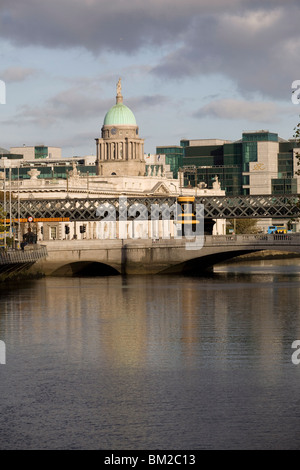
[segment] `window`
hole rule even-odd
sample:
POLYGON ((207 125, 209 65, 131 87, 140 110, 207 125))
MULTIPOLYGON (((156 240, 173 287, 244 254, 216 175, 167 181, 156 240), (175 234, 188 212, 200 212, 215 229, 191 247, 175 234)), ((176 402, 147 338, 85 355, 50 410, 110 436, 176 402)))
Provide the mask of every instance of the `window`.
POLYGON ((57 237, 57 227, 50 227, 50 239, 51 239, 55 240, 57 237))
POLYGON ((42 146, 37 146, 39 147, 35 147, 35 159, 43 158, 47 158, 48 154, 48 147, 42 146))

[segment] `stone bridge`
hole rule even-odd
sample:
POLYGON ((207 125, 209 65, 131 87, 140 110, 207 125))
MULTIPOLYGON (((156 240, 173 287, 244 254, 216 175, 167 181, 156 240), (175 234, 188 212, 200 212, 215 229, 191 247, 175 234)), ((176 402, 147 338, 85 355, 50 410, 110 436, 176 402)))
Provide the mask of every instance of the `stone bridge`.
POLYGON ((128 274, 132 275, 143 274, 183 273, 200 274, 213 267, 213 265, 243 254, 265 250, 300 253, 300 234, 273 235, 263 234, 256 235, 243 235, 203 236, 203 246, 187 242, 185 238, 179 239, 154 240, 150 239, 79 240, 63 241, 54 241, 44 242, 47 248, 48 255, 46 259, 40 260, 32 268, 47 275, 59 276, 128 274))

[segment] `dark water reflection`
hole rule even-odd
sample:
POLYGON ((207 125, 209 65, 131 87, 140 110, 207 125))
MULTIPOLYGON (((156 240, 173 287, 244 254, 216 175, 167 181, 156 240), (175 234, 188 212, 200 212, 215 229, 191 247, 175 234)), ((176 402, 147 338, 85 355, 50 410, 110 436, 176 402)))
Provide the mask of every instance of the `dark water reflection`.
POLYGON ((82 278, 51 278, 20 284, 16 288, 0 287, 0 339, 5 341, 7 350, 7 365, 0 365, 0 449, 231 449, 300 449, 300 367, 291 362, 291 343, 300 337, 300 265, 297 261, 256 263, 218 267, 213 277, 200 279, 174 276, 82 278))

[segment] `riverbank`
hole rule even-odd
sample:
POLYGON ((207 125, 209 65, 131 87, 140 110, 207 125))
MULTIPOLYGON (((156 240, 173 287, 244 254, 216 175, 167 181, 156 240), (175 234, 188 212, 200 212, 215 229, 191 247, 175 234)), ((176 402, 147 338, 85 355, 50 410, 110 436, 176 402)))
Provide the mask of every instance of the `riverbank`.
POLYGON ((264 251, 254 252, 236 257, 226 261, 226 264, 239 262, 242 261, 255 261, 264 260, 295 259, 299 259, 300 257, 300 253, 287 252, 268 250, 262 250, 264 251))
POLYGON ((0 284, 8 282, 27 280, 26 281, 38 279, 45 277, 43 273, 34 273, 27 271, 23 271, 21 272, 5 273, 1 273, 0 276, 0 284))

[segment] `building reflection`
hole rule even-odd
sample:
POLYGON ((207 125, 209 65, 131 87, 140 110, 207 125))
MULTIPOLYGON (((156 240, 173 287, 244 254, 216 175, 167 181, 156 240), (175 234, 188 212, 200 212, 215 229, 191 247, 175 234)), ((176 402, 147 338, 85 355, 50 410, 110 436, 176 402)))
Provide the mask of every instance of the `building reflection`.
POLYGON ((0 305, 0 339, 5 340, 10 347, 17 350, 28 346, 33 355, 44 354, 54 361, 62 361, 94 367, 169 369, 192 368, 212 365, 224 370, 230 367, 249 365, 279 374, 278 363, 289 359, 291 341, 300 338, 300 321, 298 309, 300 292, 299 278, 289 279, 285 276, 262 275, 254 277, 245 277, 188 278, 172 276, 80 278, 47 278, 6 291, 1 290, 0 305))

